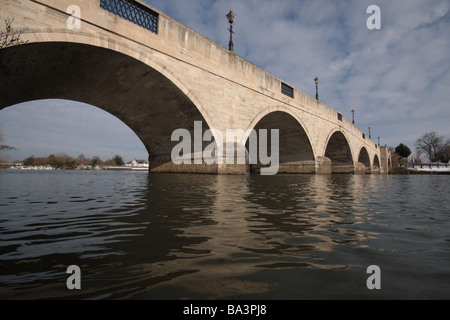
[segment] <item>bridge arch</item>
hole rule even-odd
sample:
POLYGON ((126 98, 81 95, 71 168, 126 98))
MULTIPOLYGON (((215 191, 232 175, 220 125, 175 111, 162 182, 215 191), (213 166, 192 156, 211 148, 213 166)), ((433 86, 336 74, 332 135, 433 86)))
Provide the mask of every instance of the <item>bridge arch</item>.
POLYGON ((113 49, 83 43, 79 38, 80 42, 61 42, 57 41, 35 42, 7 48, 2 50, 2 62, 0 82, 2 93, 0 100, 0 109, 24 102, 45 99, 66 99, 90 104, 110 113, 118 118, 134 131, 148 151, 151 171, 168 172, 204 172, 217 173, 217 165, 193 165, 188 168, 184 165, 176 166, 171 162, 171 151, 178 142, 171 142, 171 136, 174 131, 181 128, 189 131, 194 140, 194 121, 203 122, 203 132, 210 127, 209 117, 198 102, 196 98, 177 78, 174 74, 141 53, 138 60, 126 52, 132 48, 114 42, 113 49))
POLYGON ((376 173, 380 173, 381 167, 379 158, 377 154, 375 154, 373 161, 373 166, 372 171, 376 173))
POLYGON ((380 169, 380 161, 378 155, 376 155, 374 156, 373 165, 379 167, 380 169))
MULTIPOLYGON (((247 151, 249 146, 249 134, 250 130, 254 129, 259 137, 261 129, 266 129, 268 133, 268 152, 270 155, 270 148, 271 138, 270 133, 272 129, 279 129, 279 166, 278 173, 315 173, 315 156, 313 148, 306 130, 298 117, 288 110, 281 107, 276 107, 264 110, 257 115, 252 121, 247 129, 246 134, 242 143, 246 145, 247 151)), ((250 166, 251 171, 259 171, 261 166, 258 160, 258 164, 250 166)), ((258 150, 260 150, 259 141, 258 142, 258 150)))
POLYGON ((349 142, 347 138, 343 132, 339 130, 334 130, 330 135, 328 139, 326 144, 325 157, 331 160, 331 173, 354 173, 354 162, 351 148, 349 142))
POLYGON ((365 147, 362 147, 359 154, 358 161, 360 163, 365 164, 363 165, 367 168, 370 168, 371 164, 368 151, 367 150, 365 147))
POLYGON ((364 146, 360 150, 357 163, 355 165, 355 172, 364 173, 371 173, 372 169, 371 167, 371 163, 368 151, 364 146))

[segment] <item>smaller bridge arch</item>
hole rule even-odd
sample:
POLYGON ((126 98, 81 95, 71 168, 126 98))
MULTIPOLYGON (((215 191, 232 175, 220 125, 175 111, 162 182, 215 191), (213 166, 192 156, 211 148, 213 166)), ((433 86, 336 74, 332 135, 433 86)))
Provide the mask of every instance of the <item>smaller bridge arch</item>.
POLYGON ((362 147, 359 154, 358 161, 359 162, 363 164, 364 164, 365 167, 370 167, 371 165, 371 164, 368 151, 367 150, 365 147, 362 147))
POLYGON ((377 154, 375 154, 373 161, 372 169, 372 173, 380 173, 381 171, 380 159, 379 158, 377 154))
MULTIPOLYGON (((261 130, 267 130, 268 134, 268 152, 270 155, 270 134, 271 130, 279 130, 279 168, 278 173, 315 173, 315 157, 312 144, 304 127, 296 115, 282 107, 267 109, 259 113, 252 121, 249 125, 242 143, 246 145, 246 149, 249 150, 249 135, 251 130, 255 130, 259 137, 261 130)), ((261 164, 258 158, 258 163, 250 166, 250 171, 259 171, 261 164)), ((259 139, 258 141, 258 150, 260 150, 259 139)))
POLYGON ((326 144, 325 157, 331 160, 331 173, 354 173, 354 162, 350 145, 348 140, 346 136, 342 131, 338 130, 334 130, 330 135, 326 144))
POLYGON ((358 160, 357 165, 356 163, 355 170, 356 168, 358 169, 362 172, 367 173, 371 173, 371 163, 368 151, 367 150, 365 147, 362 147, 359 153, 358 160))
POLYGON ((379 169, 380 167, 380 163, 378 155, 376 155, 374 156, 373 165, 378 167, 379 169))

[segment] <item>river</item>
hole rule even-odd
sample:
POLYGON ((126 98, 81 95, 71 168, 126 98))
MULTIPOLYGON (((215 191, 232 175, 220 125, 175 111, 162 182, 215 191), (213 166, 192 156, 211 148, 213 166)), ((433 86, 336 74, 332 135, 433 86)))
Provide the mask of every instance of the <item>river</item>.
POLYGON ((235 176, 165 174, 149 174, 144 172, 76 171, 36 171, 0 170, 0 299, 251 299, 289 300, 306 299, 450 299, 450 176, 422 175, 319 175, 235 176), (79 266, 81 290, 69 290, 67 268, 72 265, 79 266), (367 269, 375 264, 380 270, 376 278, 382 288, 370 290, 367 283, 371 275, 367 269))

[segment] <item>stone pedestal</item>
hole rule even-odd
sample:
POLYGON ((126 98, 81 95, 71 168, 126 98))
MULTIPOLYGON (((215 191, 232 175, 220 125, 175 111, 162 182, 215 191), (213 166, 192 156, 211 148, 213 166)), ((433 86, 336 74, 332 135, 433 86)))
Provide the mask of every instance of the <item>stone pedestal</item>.
POLYGON ((369 169, 371 168, 367 168, 363 163, 357 162, 356 162, 354 166, 354 174, 362 174, 362 175, 367 173, 367 169, 371 170, 369 169))
POLYGON ((319 175, 327 175, 332 173, 332 166, 331 161, 329 158, 325 157, 317 157, 315 163, 315 173, 319 175))

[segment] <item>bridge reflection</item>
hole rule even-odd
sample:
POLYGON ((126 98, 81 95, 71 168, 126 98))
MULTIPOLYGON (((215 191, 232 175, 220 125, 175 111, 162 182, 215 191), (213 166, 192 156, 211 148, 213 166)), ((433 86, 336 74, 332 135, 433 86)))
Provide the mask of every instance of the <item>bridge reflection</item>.
POLYGON ((142 195, 143 199, 148 198, 147 208, 138 219, 148 219, 150 223, 143 236, 135 240, 137 255, 143 259, 136 268, 139 274, 146 274, 148 278, 161 280, 128 296, 157 297, 152 294, 181 287, 186 297, 220 299, 238 296, 268 294, 277 289, 277 285, 268 278, 261 278, 257 275, 265 270, 279 271, 296 270, 345 269, 354 267, 332 256, 336 246, 348 245, 355 249, 364 247, 364 241, 375 235, 358 228, 366 219, 365 195, 361 195, 361 190, 367 189, 367 184, 375 185, 376 181, 368 176, 354 176, 350 175, 327 176, 305 175, 300 176, 282 175, 272 178, 256 176, 182 176, 181 180, 175 179, 179 184, 170 184, 161 176, 150 175, 148 193, 142 195), (166 194, 179 194, 180 202, 165 203, 166 194), (147 258, 158 252, 158 263, 149 262, 147 258))

